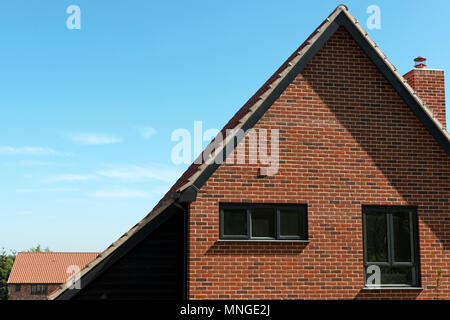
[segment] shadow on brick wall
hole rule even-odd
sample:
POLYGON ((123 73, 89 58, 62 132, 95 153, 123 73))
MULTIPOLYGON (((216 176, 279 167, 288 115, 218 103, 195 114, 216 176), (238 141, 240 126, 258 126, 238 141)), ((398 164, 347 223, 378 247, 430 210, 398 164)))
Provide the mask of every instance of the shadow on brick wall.
POLYGON ((415 300, 423 290, 384 290, 386 289, 380 290, 375 290, 373 289, 369 290, 361 289, 355 297, 355 299, 360 300, 372 300, 376 299, 383 300, 389 300, 402 299, 415 300))
POLYGON ((307 242, 276 242, 254 241, 250 242, 216 241, 206 252, 207 255, 298 255, 305 249, 308 244, 307 242))

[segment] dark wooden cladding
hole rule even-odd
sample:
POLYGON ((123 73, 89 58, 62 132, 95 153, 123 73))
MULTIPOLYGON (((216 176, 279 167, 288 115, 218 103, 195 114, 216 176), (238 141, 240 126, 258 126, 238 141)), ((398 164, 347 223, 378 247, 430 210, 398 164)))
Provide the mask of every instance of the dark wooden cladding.
POLYGON ((99 299, 118 300, 131 300, 184 299, 184 215, 180 209, 127 253, 104 271, 95 279, 77 293, 72 299, 77 300, 95 300, 99 299))

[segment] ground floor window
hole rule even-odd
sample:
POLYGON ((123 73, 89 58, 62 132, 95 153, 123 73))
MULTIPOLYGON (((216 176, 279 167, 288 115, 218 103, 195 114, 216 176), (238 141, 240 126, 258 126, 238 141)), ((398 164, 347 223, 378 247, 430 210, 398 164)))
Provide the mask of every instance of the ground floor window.
POLYGON ((48 290, 48 289, 47 285, 39 284, 35 284, 37 285, 31 285, 31 294, 34 295, 46 295, 48 290))
POLYGON ((369 287, 374 285, 379 286, 419 286, 418 236, 417 235, 417 211, 415 207, 390 206, 363 206, 364 258, 364 267, 365 285, 369 287))
POLYGON ((220 204, 220 239, 263 240, 307 240, 307 206, 294 204, 220 204))

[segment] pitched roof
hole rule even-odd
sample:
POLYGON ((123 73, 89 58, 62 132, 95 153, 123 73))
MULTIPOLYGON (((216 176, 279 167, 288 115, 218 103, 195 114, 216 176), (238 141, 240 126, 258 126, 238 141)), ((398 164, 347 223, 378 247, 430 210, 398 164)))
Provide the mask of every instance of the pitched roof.
POLYGON ((83 252, 19 252, 16 257, 8 280, 8 284, 31 284, 35 283, 46 284, 63 284, 72 274, 73 270, 68 274, 66 269, 70 266, 76 266, 80 269, 82 269, 97 257, 99 253, 83 252))
MULTIPOLYGON (((253 127, 262 116, 289 84, 319 50, 323 45, 340 26, 344 26, 358 44, 400 95, 415 114, 450 156, 450 135, 427 107, 425 103, 418 97, 416 93, 358 22, 349 12, 347 6, 339 5, 319 26, 263 85, 237 112, 219 133, 225 138, 221 148, 226 152, 225 156, 232 152, 239 141, 237 136, 225 134, 228 129, 236 132, 240 129, 245 131, 253 127)), ((108 256, 112 254, 124 243, 176 201, 194 201, 197 192, 220 165, 213 157, 205 160, 201 154, 188 168, 158 203, 148 215, 104 251, 92 264, 82 271, 82 277, 108 256), (187 199, 183 199, 183 194, 188 194, 187 199)), ((67 289, 68 285, 65 285, 48 297, 55 299, 67 289)), ((216 156, 224 156, 218 152, 216 156)), ((205 150, 211 149, 209 145, 205 150)))

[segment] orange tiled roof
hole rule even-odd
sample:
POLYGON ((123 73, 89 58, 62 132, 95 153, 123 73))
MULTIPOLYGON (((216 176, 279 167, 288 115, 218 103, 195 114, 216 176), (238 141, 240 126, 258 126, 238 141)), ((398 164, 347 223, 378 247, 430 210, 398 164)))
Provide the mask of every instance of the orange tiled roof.
POLYGON ((72 265, 77 266, 82 270, 86 265, 95 259, 99 253, 83 252, 19 252, 17 255, 10 274, 8 281, 9 284, 31 283, 50 284, 48 283, 60 284, 65 283, 72 274, 73 273, 67 274, 67 268, 72 265))

